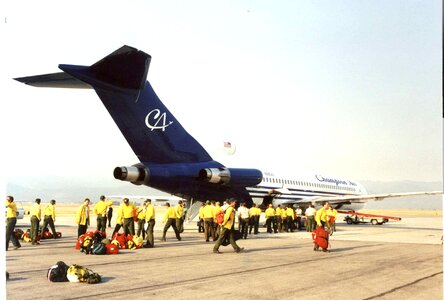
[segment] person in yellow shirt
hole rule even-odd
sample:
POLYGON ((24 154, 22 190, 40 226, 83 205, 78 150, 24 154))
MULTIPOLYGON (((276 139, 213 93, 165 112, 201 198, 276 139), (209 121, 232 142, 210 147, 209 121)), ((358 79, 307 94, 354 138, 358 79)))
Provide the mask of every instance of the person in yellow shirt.
POLYGON ((172 226, 175 233, 176 237, 179 241, 181 240, 180 233, 177 228, 176 225, 176 218, 177 218, 175 209, 167 202, 166 204, 167 208, 167 210, 164 216, 163 220, 164 222, 166 221, 163 232, 162 241, 166 241, 166 234, 170 226, 172 226))
POLYGON ((90 212, 90 207, 89 209, 90 199, 86 198, 82 204, 78 209, 76 215, 75 221, 78 226, 78 237, 83 234, 86 233, 88 227, 90 223, 90 218, 89 220, 90 212))
POLYGON ((102 231, 106 231, 107 215, 106 210, 107 212, 107 208, 111 206, 113 202, 111 201, 113 200, 105 201, 105 197, 103 194, 101 197, 100 195, 100 200, 95 204, 93 210, 97 217, 97 230, 102 231))
POLYGON ((54 224, 55 222, 56 217, 55 216, 55 205, 56 201, 51 199, 50 204, 49 204, 45 207, 44 212, 44 220, 43 225, 42 232, 45 232, 47 230, 47 226, 49 225, 51 229, 53 236, 54 240, 55 238, 56 240, 57 236, 54 224))
POLYGON ((287 220, 287 211, 286 213, 287 207, 285 206, 283 206, 282 210, 281 208, 282 225, 282 231, 280 232, 286 232, 288 231, 287 220))
POLYGON ((123 201, 123 205, 121 205, 121 209, 123 220, 123 227, 125 235, 132 234, 130 235, 135 235, 134 222, 134 212, 136 209, 132 203, 130 203, 128 198, 124 198, 123 201))
POLYGON ((229 207, 225 210, 224 221, 221 225, 221 231, 220 235, 215 244, 213 248, 213 253, 221 254, 222 253, 218 250, 224 240, 228 238, 233 249, 238 253, 245 249, 240 247, 236 243, 233 233, 234 226, 235 220, 235 210, 236 200, 228 200, 229 207))
POLYGON ((272 233, 274 229, 274 233, 277 233, 277 229, 275 219, 275 211, 272 204, 270 203, 268 207, 265 211, 266 222, 267 230, 268 233, 272 233), (273 225, 273 229, 272 231, 272 227, 273 225))
POLYGON ((145 239, 145 236, 146 232, 144 226, 145 228, 146 207, 147 203, 146 199, 143 204, 138 208, 137 209, 137 226, 138 224, 137 232, 137 236, 139 236, 139 238, 142 234, 142 238, 145 239))
POLYGON ((214 209, 210 201, 206 201, 206 205, 203 209, 204 229, 204 234, 206 242, 209 242, 209 238, 211 234, 211 236, 213 241, 216 241, 213 222, 214 213, 214 209))
POLYGON ((117 212, 116 223, 114 230, 112 234, 112 237, 114 237, 119 231, 123 226, 123 206, 125 206, 124 200, 127 198, 123 198, 121 203, 119 207, 117 212))
POLYGON ((250 221, 249 230, 249 234, 251 234, 253 227, 254 229, 254 234, 258 234, 260 232, 258 231, 259 225, 259 220, 261 212, 260 208, 257 208, 255 203, 253 203, 251 208, 249 210, 249 223, 250 221))
POLYGON ((179 231, 179 232, 183 232, 184 213, 183 202, 182 200, 179 200, 177 205, 175 206, 176 216, 176 226, 179 231))
POLYGON ((7 209, 6 216, 7 225, 6 226, 6 251, 8 251, 9 243, 11 240, 12 242, 15 250, 19 249, 21 246, 20 242, 19 242, 14 233, 15 226, 17 221, 17 209, 13 196, 8 196, 7 195, 5 204, 7 209))
POLYGON ((34 204, 31 208, 30 214, 31 218, 31 223, 30 236, 32 243, 32 245, 39 245, 40 243, 38 240, 39 225, 41 218, 41 209, 40 202, 41 204, 41 199, 37 198, 34 204))
POLYGON ((289 231, 294 232, 294 222, 295 216, 294 211, 291 204, 288 204, 286 211, 287 215, 287 232, 289 231))
POLYGON ((146 223, 146 242, 144 246, 146 248, 150 248, 154 247, 154 235, 153 235, 155 223, 155 211, 154 207, 151 203, 151 202, 150 198, 145 201, 146 205, 145 219, 146 223))
POLYGON ((328 226, 327 212, 329 205, 330 204, 326 201, 323 202, 323 207, 316 211, 315 220, 318 227, 320 226, 324 228, 327 223, 328 226))

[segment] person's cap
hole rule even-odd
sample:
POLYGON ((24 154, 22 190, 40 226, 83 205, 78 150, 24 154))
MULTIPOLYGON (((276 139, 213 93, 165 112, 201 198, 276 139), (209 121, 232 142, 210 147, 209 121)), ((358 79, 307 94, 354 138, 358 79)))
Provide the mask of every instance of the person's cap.
POLYGON ((123 201, 125 203, 129 203, 129 199, 128 198, 124 198, 123 201))
POLYGON ((55 200, 51 200, 50 202, 53 206, 56 202, 55 200))

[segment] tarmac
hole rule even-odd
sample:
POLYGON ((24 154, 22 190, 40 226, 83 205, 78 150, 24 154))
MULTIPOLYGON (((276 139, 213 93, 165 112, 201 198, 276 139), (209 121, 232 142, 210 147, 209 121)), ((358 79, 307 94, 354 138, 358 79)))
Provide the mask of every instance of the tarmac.
MULTIPOLYGON (((230 246, 219 248, 223 254, 212 254, 213 242, 205 242, 202 233, 198 233, 196 223, 192 222, 186 225, 181 241, 176 241, 171 227, 168 233, 166 242, 160 242, 163 224, 157 220, 155 231, 155 248, 133 250, 121 249, 119 255, 86 255, 74 249, 78 231, 71 218, 59 217, 56 223, 56 230, 62 232, 62 239, 44 240, 37 247, 22 241, 22 248, 12 251, 12 244, 6 254, 6 269, 10 274, 10 279, 6 283, 6 299, 123 299, 226 299, 230 298, 245 299, 435 299, 443 299, 443 272, 442 217, 408 217, 398 221, 376 226, 368 224, 348 225, 341 221, 337 225, 337 230, 331 237, 330 253, 314 252, 310 233, 303 231, 289 233, 267 234, 265 228, 261 228, 259 233, 237 243, 246 250, 236 254, 230 246), (58 261, 64 261, 67 265, 80 264, 102 275, 102 282, 97 284, 75 283, 66 282, 54 284, 46 279, 47 269, 58 261)), ((19 220, 17 228, 25 229, 29 227, 27 219, 19 220)), ((113 228, 107 228, 107 234, 111 233, 113 228)))

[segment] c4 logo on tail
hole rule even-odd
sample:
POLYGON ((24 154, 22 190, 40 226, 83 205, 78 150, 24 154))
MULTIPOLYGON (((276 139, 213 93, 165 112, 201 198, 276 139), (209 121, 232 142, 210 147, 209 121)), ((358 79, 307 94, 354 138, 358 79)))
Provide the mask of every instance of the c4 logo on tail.
POLYGON ((165 128, 172 124, 173 122, 174 121, 169 121, 167 125, 167 122, 166 113, 161 113, 159 109, 154 109, 148 113, 145 119, 146 126, 151 129, 151 131, 155 130, 160 129, 165 132, 165 128))

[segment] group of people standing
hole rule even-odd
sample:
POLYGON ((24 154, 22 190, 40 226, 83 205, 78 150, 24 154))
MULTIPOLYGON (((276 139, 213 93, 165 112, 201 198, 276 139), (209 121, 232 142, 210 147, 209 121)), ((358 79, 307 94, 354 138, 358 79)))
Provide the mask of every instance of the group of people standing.
MULTIPOLYGON (((6 215, 6 219, 7 223, 6 228, 6 251, 8 250, 10 241, 12 241, 15 250, 20 248, 22 246, 14 233, 16 222, 17 224, 17 207, 14 201, 14 196, 6 196, 6 206, 7 210, 6 215)), ((31 208, 29 213, 30 217, 30 228, 29 235, 32 245, 40 245, 39 233, 40 223, 42 220, 41 198, 37 198, 31 208)), ((48 225, 51 229, 53 239, 58 238, 54 224, 56 219, 55 208, 56 200, 51 200, 45 207, 43 210, 43 225, 41 231, 42 233, 48 231, 48 225)))

